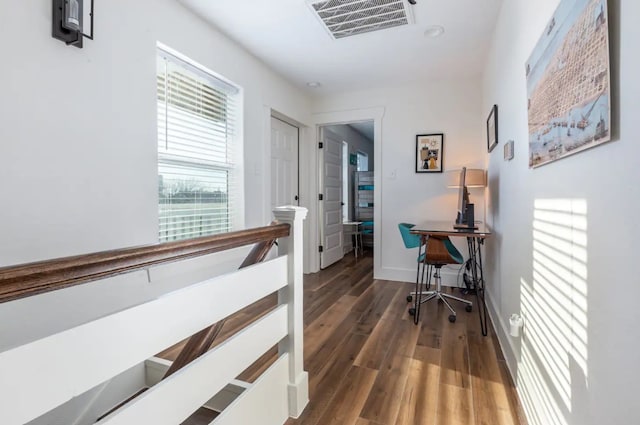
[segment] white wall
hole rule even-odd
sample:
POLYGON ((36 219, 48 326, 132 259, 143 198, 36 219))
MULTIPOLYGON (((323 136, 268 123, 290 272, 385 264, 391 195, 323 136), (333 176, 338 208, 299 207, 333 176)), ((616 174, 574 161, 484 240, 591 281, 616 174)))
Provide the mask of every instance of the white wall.
POLYGON ((501 333, 510 313, 526 314, 525 337, 521 340, 501 335, 501 341, 531 425, 562 424, 581 425, 637 423, 637 395, 640 391, 640 367, 636 361, 640 347, 638 336, 640 287, 635 263, 639 231, 640 189, 638 185, 640 92, 640 58, 638 54, 640 1, 609 0, 612 68, 613 141, 533 170, 528 168, 527 98, 524 64, 560 0, 526 1, 504 1, 494 37, 491 54, 484 76, 483 111, 495 103, 500 107, 500 145, 490 156, 489 219, 496 233, 489 246, 488 258, 493 258, 488 277, 491 305, 501 333), (572 219, 576 227, 570 231, 577 238, 563 248, 561 232, 550 235, 556 242, 546 247, 532 225, 546 211, 574 208, 555 217, 572 219), (509 163, 502 160, 502 146, 507 139, 515 139, 515 159, 509 163), (546 257, 542 253, 568 249, 568 254, 546 257), (586 233, 580 229, 586 222, 586 233))
POLYGON ((160 41, 236 83, 244 89, 244 158, 245 224, 249 228, 270 222, 269 199, 265 199, 269 177, 264 175, 268 156, 265 122, 272 108, 302 123, 309 123, 309 99, 259 61, 173 0, 113 0, 96 3, 95 41, 86 40, 84 49, 69 47, 51 37, 51 1, 22 1, 0 0, 0 15, 4 18, 0 30, 0 47, 3 57, 0 73, 3 89, 0 99, 0 191, 3 201, 0 211, 0 266, 155 242, 157 237, 156 100, 155 78, 156 42, 160 41))
MULTIPOLYGON (((415 280, 415 263, 417 252, 405 250, 397 225, 401 222, 418 222, 428 220, 453 220, 455 216, 457 194, 455 190, 446 188, 444 174, 415 174, 416 135, 430 133, 444 133, 444 171, 464 166, 475 167, 485 166, 486 142, 484 138, 484 120, 481 105, 480 78, 464 80, 449 80, 425 82, 421 84, 392 86, 329 96, 318 99, 312 108, 318 113, 324 113, 380 107, 384 108, 380 154, 375 157, 375 169, 381 183, 375 187, 380 193, 381 221, 376 223, 376 232, 380 233, 380 246, 375 247, 380 256, 380 270, 376 272, 376 278, 411 282, 415 280)), ((471 196, 479 211, 484 211, 483 194, 472 191, 471 196)), ((456 275, 452 274, 446 277, 446 283, 454 284, 456 275)), ((466 252, 465 246, 459 241, 460 252, 466 252)))

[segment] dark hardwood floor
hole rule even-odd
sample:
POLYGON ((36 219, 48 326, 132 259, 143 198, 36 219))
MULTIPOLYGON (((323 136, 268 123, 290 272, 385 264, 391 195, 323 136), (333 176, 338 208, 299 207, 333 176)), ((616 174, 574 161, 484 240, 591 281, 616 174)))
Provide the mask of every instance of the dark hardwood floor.
MULTIPOLYGON (((526 424, 512 382, 491 327, 488 337, 482 337, 476 309, 469 314, 460 306, 456 323, 449 323, 446 307, 436 301, 423 305, 420 324, 416 326, 407 312, 406 294, 412 290, 411 284, 376 280, 372 278, 372 256, 364 256, 356 261, 351 253, 340 262, 319 273, 305 276, 305 341, 304 345, 305 365, 310 381, 310 402, 300 418, 288 420, 287 425, 491 425, 526 424)), ((275 306, 275 296, 270 296, 231 317, 227 322, 216 345, 275 306)), ((276 359, 275 346, 238 378, 251 382, 276 359)), ((173 348, 162 353, 162 357, 173 360, 178 350, 173 348)))
POLYGON ((205 408, 201 408, 197 411, 180 425, 193 425, 208 424, 214 419, 218 416, 218 413, 205 408))

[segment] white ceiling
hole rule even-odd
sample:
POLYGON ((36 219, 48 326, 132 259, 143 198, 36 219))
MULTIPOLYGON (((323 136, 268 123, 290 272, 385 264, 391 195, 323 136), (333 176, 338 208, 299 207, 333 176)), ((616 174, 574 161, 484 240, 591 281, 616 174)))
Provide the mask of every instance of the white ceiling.
POLYGON ((412 6, 415 18, 414 24, 333 40, 305 0, 179 0, 299 87, 318 94, 348 90, 356 90, 394 83, 436 78, 476 76, 482 72, 494 26, 502 0, 417 0, 417 5, 412 6), (431 25, 442 25, 446 33, 435 40, 424 36, 425 29, 431 25), (316 89, 307 88, 306 82, 319 81, 323 86, 316 89))

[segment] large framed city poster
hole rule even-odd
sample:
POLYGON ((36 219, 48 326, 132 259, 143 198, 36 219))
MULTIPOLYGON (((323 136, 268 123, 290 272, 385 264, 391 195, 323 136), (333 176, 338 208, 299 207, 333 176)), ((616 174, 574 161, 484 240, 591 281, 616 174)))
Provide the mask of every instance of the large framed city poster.
POLYGON ((526 65, 528 101, 529 151, 529 167, 536 167, 601 144, 611 139, 611 119, 609 49, 607 0, 562 0, 532 53, 526 65))

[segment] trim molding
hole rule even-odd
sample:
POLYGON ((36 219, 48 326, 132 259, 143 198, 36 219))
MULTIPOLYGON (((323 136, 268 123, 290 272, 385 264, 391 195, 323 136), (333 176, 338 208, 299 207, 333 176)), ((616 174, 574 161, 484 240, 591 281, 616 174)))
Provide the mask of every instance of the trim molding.
MULTIPOLYGON (((416 269, 399 268, 389 267, 382 267, 375 279, 404 282, 414 284, 416 279, 416 269)), ((442 285, 448 287, 458 287, 457 278, 458 280, 458 272, 450 269, 443 268, 441 271, 442 285)), ((460 280, 460 285, 462 285, 462 280, 460 280)))
MULTIPOLYGON (((382 160, 381 156, 382 150, 382 128, 385 109, 382 105, 377 107, 362 108, 347 110, 317 112, 312 115, 312 120, 315 127, 315 134, 319 139, 319 131, 320 127, 328 125, 345 124, 360 121, 374 121, 374 222, 382 224, 382 160)), ((381 258, 381 235, 378 230, 374 235, 374 278, 380 278, 382 269, 381 258)), ((319 156, 316 148, 312 152, 313 165, 310 171, 316 178, 315 185, 316 193, 319 193, 319 156)), ((320 229, 316 218, 315 225, 315 232, 312 228, 309 237, 312 246, 318 246, 320 229)), ((314 255, 309 262, 310 267, 309 271, 313 273, 320 270, 319 255, 314 255)), ((316 201, 313 205, 309 205, 310 215, 317 218, 320 204, 316 201)), ((311 220, 310 225, 315 224, 311 220)))
POLYGON ((513 381, 517 388, 518 351, 516 346, 514 344, 514 339, 509 334, 508 328, 502 314, 498 310, 495 305, 493 298, 489 294, 486 298, 486 302, 490 318, 497 336, 502 353, 506 361, 508 369, 513 381))

